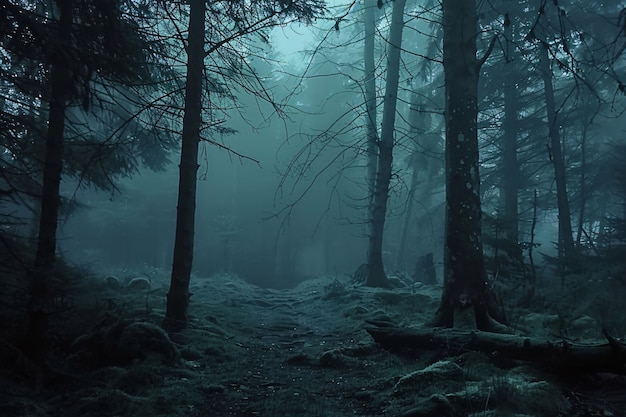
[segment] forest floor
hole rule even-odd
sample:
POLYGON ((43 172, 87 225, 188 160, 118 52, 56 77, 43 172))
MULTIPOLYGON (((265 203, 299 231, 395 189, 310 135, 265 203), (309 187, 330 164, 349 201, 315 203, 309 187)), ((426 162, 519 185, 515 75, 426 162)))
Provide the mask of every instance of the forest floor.
MULTIPOLYGON (((43 390, 36 395, 28 381, 20 378, 20 356, 4 342, 0 379, 0 415, 15 417, 228 417, 290 417, 391 416, 395 417, 516 416, 626 416, 626 381, 623 376, 597 374, 566 378, 543 371, 528 363, 505 360, 494 361, 492 356, 477 352, 425 351, 421 355, 399 356, 380 349, 365 331, 367 320, 385 320, 409 327, 422 326, 435 314, 442 288, 414 283, 392 290, 366 288, 353 284, 350 277, 321 277, 306 281, 293 289, 277 290, 258 288, 233 275, 222 274, 208 278, 192 277, 190 311, 192 318, 189 328, 169 338, 158 326, 163 318, 168 279, 166 272, 154 271, 142 278, 129 274, 122 278, 93 279, 81 287, 69 309, 51 318, 53 344, 48 364, 52 371, 45 381, 43 390)), ((603 343, 596 317, 579 312, 565 316, 549 311, 545 304, 540 311, 515 311, 515 326, 519 334, 562 335, 565 327, 569 339, 603 343)))

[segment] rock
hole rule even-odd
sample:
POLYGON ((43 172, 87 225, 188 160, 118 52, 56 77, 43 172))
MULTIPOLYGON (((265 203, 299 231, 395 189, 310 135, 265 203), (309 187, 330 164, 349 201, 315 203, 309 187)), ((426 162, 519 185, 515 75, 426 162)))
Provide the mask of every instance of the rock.
POLYGON ((172 342, 166 332, 160 327, 154 324, 146 322, 134 322, 127 325, 123 330, 117 343, 117 350, 116 355, 118 360, 122 363, 131 363, 137 360, 144 360, 151 354, 156 354, 162 357, 163 360, 170 363, 176 361, 180 356, 178 350, 172 342))
POLYGON ((336 369, 341 368, 348 368, 358 366, 356 359, 347 355, 340 349, 335 349, 324 352, 320 357, 318 363, 319 367, 324 368, 336 369))
MULTIPOLYGON (((453 382, 463 380, 463 369, 452 361, 444 360, 436 362, 423 369, 412 372, 401 377, 396 383, 393 390, 396 396, 402 396, 414 392, 421 392, 422 394, 437 393, 456 384, 453 382)), ((461 383, 458 382, 456 388, 462 388, 461 383)))
POLYGON ((121 288, 122 286, 121 282, 117 277, 113 275, 109 275, 101 281, 101 285, 106 288, 112 289, 116 290, 121 288))
POLYGON ((151 283, 149 279, 145 277, 136 277, 132 279, 127 283, 126 287, 129 289, 137 291, 146 291, 150 290, 151 286, 151 283))
POLYGON ((180 353, 165 331, 157 325, 147 322, 126 322, 118 320, 99 328, 88 334, 80 336, 72 343, 72 350, 77 358, 87 366, 91 368, 97 368, 114 365, 130 365, 153 356, 160 356, 165 363, 175 363, 180 357, 180 353))

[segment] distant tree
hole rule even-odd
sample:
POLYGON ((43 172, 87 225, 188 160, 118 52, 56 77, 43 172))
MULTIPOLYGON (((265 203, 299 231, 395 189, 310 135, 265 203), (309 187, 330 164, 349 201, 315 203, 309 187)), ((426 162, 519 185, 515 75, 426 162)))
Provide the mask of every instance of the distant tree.
POLYGON ((603 5, 575 1, 552 3, 544 1, 529 6, 526 2, 494 2, 488 10, 481 10, 481 31, 501 32, 495 50, 481 72, 480 94, 479 137, 481 152, 481 189, 483 209, 487 215, 483 224, 483 243, 487 246, 489 272, 501 282, 512 276, 517 284, 529 277, 523 254, 533 244, 557 243, 561 261, 558 266, 566 266, 578 257, 569 255, 570 262, 563 256, 566 250, 572 254, 576 246, 572 238, 571 221, 566 220, 578 214, 578 235, 583 237, 582 226, 583 218, 602 211, 585 209, 585 204, 592 204, 590 181, 596 175, 591 170, 595 153, 602 153, 601 137, 607 138, 599 122, 604 116, 618 113, 607 105, 614 94, 608 87, 611 77, 606 70, 610 65, 615 35, 609 26, 602 27, 599 21, 617 22, 614 4, 605 11, 603 5), (543 211, 548 224, 558 214, 559 230, 569 229, 562 240, 557 233, 540 236, 540 241, 534 240, 538 213, 543 211), (597 143, 590 146, 589 139, 595 136, 597 143), (546 98, 545 84, 552 93, 546 98), (537 200, 531 196, 539 190, 537 200))
POLYGON ((585 210, 586 190, 586 176, 588 149, 587 141, 590 124, 603 108, 608 113, 615 112, 609 108, 611 101, 607 81, 613 79, 613 83, 620 84, 610 69, 614 61, 615 35, 610 26, 604 28, 600 21, 618 20, 611 16, 616 10, 603 4, 585 4, 593 13, 588 13, 578 8, 569 9, 558 3, 542 2, 525 40, 533 47, 533 54, 536 58, 543 86, 542 96, 544 100, 548 140, 548 157, 553 169, 553 175, 556 192, 556 207, 558 214, 558 243, 559 259, 562 266, 580 264, 576 242, 580 241, 581 225, 585 210), (574 239, 572 220, 576 199, 579 203, 579 228, 578 237, 574 239), (577 185, 572 177, 577 171, 582 177, 577 185), (567 145, 576 142, 576 147, 567 145))
MULTIPOLYGON (((305 190, 281 212, 290 213, 316 181, 320 183, 324 171, 337 171, 331 175, 333 185, 329 201, 362 209, 368 246, 365 263, 361 264, 355 273, 355 278, 369 286, 389 286, 383 262, 384 235, 388 218, 394 214, 394 195, 401 195, 404 183, 401 175, 394 175, 394 169, 402 170, 402 164, 393 164, 393 149, 398 143, 404 144, 411 138, 410 148, 414 144, 406 105, 409 101, 418 56, 423 54, 409 52, 402 54, 408 48, 392 40, 397 38, 401 42, 407 14, 398 12, 402 2, 374 3, 365 2, 359 10, 357 25, 345 26, 350 20, 351 12, 341 16, 332 30, 326 33, 314 52, 311 64, 321 60, 331 69, 322 75, 308 70, 315 65, 309 65, 301 77, 305 85, 322 84, 330 86, 330 80, 349 80, 332 89, 320 89, 327 95, 323 100, 338 107, 322 106, 326 114, 335 116, 331 121, 324 120, 309 129, 319 134, 301 134, 309 139, 289 163, 283 177, 295 178, 294 183, 307 183, 305 190), (363 45, 362 53, 350 62, 349 48, 356 42, 363 45), (353 184, 346 190, 339 188, 339 178, 353 184), (365 192, 355 198, 353 192, 358 187, 365 192), (351 71, 356 67, 361 71, 355 76, 351 71), (358 172, 358 176, 351 177, 350 172, 358 172), (344 195, 352 201, 341 201, 344 195), (394 85, 395 91, 386 89, 394 85), (377 86, 379 81, 385 86, 377 86), (382 115, 382 123, 377 122, 382 115)), ((410 12, 419 16, 433 13, 427 6, 417 5, 410 12)), ((345 217, 346 223, 355 223, 354 215, 345 217)), ((411 47, 420 48, 421 39, 417 39, 411 47)), ((417 148, 428 149, 428 145, 420 143, 417 148)), ((429 19, 407 19, 413 23, 429 19)), ((316 101, 317 97, 313 91, 307 98, 313 96, 316 101)))
POLYGON ((376 6, 376 0, 365 0, 363 8, 364 34, 364 60, 364 78, 363 82, 364 86, 365 102, 367 157, 367 190, 369 199, 368 204, 368 208, 373 208, 373 198, 375 194, 376 174, 378 162, 378 145, 377 108, 376 81, 375 54, 376 6))
POLYGON ((367 265, 367 273, 365 285, 376 287, 389 287, 390 285, 384 268, 382 254, 384 229, 389 193, 389 187, 392 174, 394 140, 395 136, 395 124, 400 68, 400 57, 404 19, 405 0, 396 0, 393 5, 392 16, 387 49, 387 70, 381 133, 381 137, 378 143, 378 163, 372 207, 368 240, 367 265))
MULTIPOLYGON (((423 157, 423 151, 414 148, 407 161, 411 171, 410 181, 408 187, 406 212, 403 221, 396 264, 396 268, 403 268, 407 266, 407 250, 409 235, 411 228, 411 221, 413 216, 420 171, 428 171, 428 163, 427 159, 423 157)), ((408 119, 410 127, 410 135, 416 143, 421 139, 425 138, 425 134, 429 127, 430 117, 423 113, 419 95, 415 91, 412 95, 408 119)))
POLYGON ((563 145, 561 139, 559 117, 557 111, 550 59, 548 53, 549 47, 545 40, 540 40, 540 44, 538 47, 539 61, 544 85, 548 128, 550 141, 550 156, 554 169, 557 194, 558 219, 559 229, 558 233, 559 251, 563 260, 573 261, 574 251, 575 250, 572 230, 570 206, 567 189, 567 178, 565 162, 563 151, 563 145))
POLYGON ((536 130, 541 124, 530 110, 529 97, 535 89, 537 81, 532 74, 528 74, 528 66, 520 47, 520 31, 524 24, 519 17, 524 15, 517 8, 516 4, 508 3, 500 8, 505 12, 481 17, 480 27, 499 37, 494 49, 481 69, 479 84, 479 138, 481 169, 481 194, 483 214, 482 235, 488 276, 498 277, 497 282, 509 279, 521 282, 528 278, 528 271, 524 261, 524 250, 527 246, 526 224, 530 203, 525 198, 525 192, 536 187, 537 175, 522 175, 523 169, 526 169, 530 153, 538 158, 545 147, 539 148, 536 140, 538 134, 528 132, 526 126, 536 130), (535 152, 533 145, 540 149, 535 152))
POLYGON ((503 47, 504 63, 502 67, 508 76, 502 78, 503 82, 502 90, 503 94, 504 113, 502 125, 503 134, 502 158, 501 163, 503 202, 505 236, 517 247, 519 240, 519 216, 518 197, 520 185, 520 168, 518 158, 518 124, 519 100, 516 87, 517 79, 511 76, 512 71, 516 74, 515 67, 517 66, 516 51, 513 26, 514 22, 507 12, 504 19, 504 34, 503 47))
MULTIPOLYGON (((437 51, 441 48, 442 34, 440 22, 434 21, 428 24, 429 37, 424 56, 417 61, 417 72, 413 72, 409 78, 412 89, 408 109, 405 118, 408 124, 407 143, 400 143, 409 153, 403 160, 407 170, 411 173, 407 183, 406 206, 401 228, 396 264, 397 270, 413 271, 416 267, 415 257, 419 255, 415 276, 416 280, 430 280, 430 283, 437 283, 431 272, 427 278, 421 271, 422 259, 432 259, 432 247, 422 239, 416 237, 429 235, 424 231, 426 224, 431 231, 435 228, 432 222, 432 212, 439 204, 432 199, 440 189, 442 193, 445 182, 443 178, 443 117, 442 104, 444 96, 437 87, 443 83, 443 73, 440 58, 437 51), (418 211, 426 212, 427 216, 417 215, 418 211)), ((418 37, 413 43, 414 49, 409 42, 403 49, 407 50, 409 55, 413 53, 423 55, 418 37)), ((426 2, 423 6, 425 10, 438 10, 434 4, 426 2)), ((418 21, 416 27, 408 27, 419 32, 424 30, 418 21)))

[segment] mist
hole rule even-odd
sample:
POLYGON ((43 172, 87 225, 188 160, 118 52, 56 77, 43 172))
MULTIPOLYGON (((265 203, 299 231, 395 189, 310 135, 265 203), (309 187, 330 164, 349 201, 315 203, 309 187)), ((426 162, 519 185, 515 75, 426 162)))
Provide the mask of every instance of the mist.
POLYGON ((37 2, 14 0, 0 4, 0 208, 0 381, 9 394, 0 398, 0 414, 27 417, 83 416, 216 417, 538 416, 618 415, 624 408, 626 260, 626 3, 573 0, 520 2, 373 0, 102 2, 98 0, 37 2))

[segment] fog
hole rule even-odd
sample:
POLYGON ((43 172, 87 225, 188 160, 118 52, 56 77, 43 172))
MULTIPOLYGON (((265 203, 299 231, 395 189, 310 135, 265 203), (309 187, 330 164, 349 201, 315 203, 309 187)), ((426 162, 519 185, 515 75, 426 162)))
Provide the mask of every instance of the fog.
MULTIPOLYGON (((364 210, 346 204, 346 197, 351 194, 351 181, 334 179, 338 169, 332 167, 324 172, 310 185, 308 177, 298 186, 282 174, 293 156, 310 139, 302 129, 323 129, 322 123, 332 124, 335 115, 332 111, 337 107, 347 110, 349 103, 337 98, 325 108, 316 104, 309 105, 307 100, 313 100, 311 86, 304 85, 301 92, 290 100, 288 115, 281 120, 268 105, 243 94, 239 96, 244 103, 239 111, 232 111, 226 124, 237 131, 232 135, 212 138, 234 152, 206 143, 201 144, 199 163, 194 265, 194 273, 204 276, 223 271, 233 272, 254 283, 270 286, 293 286, 306 277, 351 272, 363 261, 365 254, 364 210), (305 125, 312 117, 321 124, 315 128, 305 125), (314 116, 304 113, 317 106, 314 116)), ((175 151, 165 172, 154 172, 144 169, 132 178, 121 180, 115 192, 96 192, 69 182, 64 185, 65 195, 76 200, 80 207, 62 223, 59 245, 63 254, 72 262, 92 266, 99 270, 171 268, 178 180, 178 155, 175 151)), ((296 84, 308 57, 304 50, 315 42, 311 30, 295 25, 273 30, 274 52, 281 61, 279 74, 272 76, 269 68, 258 68, 279 100, 291 91, 285 83, 296 84)), ((326 161, 335 156, 331 153, 321 156, 326 161)), ((328 91, 320 95, 328 97, 338 91, 328 91)), ((308 175, 315 175, 313 164, 308 175)), ((365 173, 356 172, 356 178, 365 173)), ((352 192, 352 197, 362 197, 352 192)))
MULTIPOLYGON (((220 272, 234 273, 254 284, 272 287, 293 287, 306 278, 322 275, 352 274, 365 260, 367 246, 364 135, 361 92, 356 82, 362 76, 358 64, 362 58, 356 22, 348 15, 339 31, 333 31, 331 22, 317 25, 317 29, 297 24, 274 29, 263 55, 249 58, 268 91, 285 112, 280 116, 269 103, 242 91, 236 92, 238 104, 223 122, 235 134, 210 136, 220 146, 202 141, 199 160, 194 262, 193 270, 196 275, 207 276, 220 272)), ((77 208, 61 221, 59 249, 70 262, 107 272, 169 270, 172 262, 178 180, 178 152, 172 152, 169 165, 163 173, 143 168, 135 175, 118 181, 114 191, 100 192, 70 181, 63 182, 63 193, 77 208)), ((442 272, 444 179, 443 171, 431 168, 430 178, 420 181, 408 221, 407 216, 411 176, 410 155, 416 149, 422 152, 423 166, 443 166, 441 108, 435 97, 441 94, 441 85, 435 85, 430 93, 431 124, 426 127, 432 144, 418 143, 410 136, 406 116, 398 120, 394 168, 385 234, 384 259, 389 272, 413 274, 416 260, 428 253, 433 254, 439 278, 442 272), (398 253, 403 230, 408 224, 406 253, 398 253)), ((553 209, 542 213, 535 233, 542 252, 552 254, 556 233, 553 209)), ((416 53, 404 59, 407 67, 420 65, 419 54, 425 54, 427 36, 410 37, 405 49, 416 53)), ((424 20, 408 20, 408 33, 427 33, 424 20)), ((409 113, 411 87, 401 91, 400 113, 409 113)), ((410 87, 413 80, 411 74, 404 74, 403 83, 410 87)), ((490 211, 490 202, 485 198, 485 211, 490 211)), ((337 11, 348 6, 335 5, 337 11)))
POLYGON ((622 415, 625 408, 626 324, 623 317, 626 294, 626 86, 626 3, 586 2, 331 1, 325 8, 323 0, 249 2, 85 2, 1 2, 0 21, 6 35, 0 38, 0 149, 0 204, 4 210, 0 231, 0 384, 0 415, 37 417, 348 416, 545 416, 622 415))

